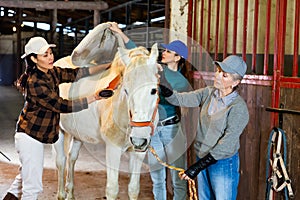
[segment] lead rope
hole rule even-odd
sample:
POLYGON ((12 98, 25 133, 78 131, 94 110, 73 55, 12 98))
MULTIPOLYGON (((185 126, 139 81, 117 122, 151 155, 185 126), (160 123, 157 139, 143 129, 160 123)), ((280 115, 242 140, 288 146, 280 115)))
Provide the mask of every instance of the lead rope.
MULTIPOLYGON (((159 162, 159 163, 168 168, 171 169, 178 171, 179 171, 178 175, 181 176, 184 172, 185 170, 181 168, 176 168, 178 167, 171 166, 165 162, 164 162, 161 160, 152 146, 150 146, 148 147, 150 151, 159 162)), ((190 200, 198 200, 197 196, 197 192, 195 184, 195 181, 193 180, 188 180, 189 199, 190 200)))
POLYGON ((278 128, 274 128, 271 133, 271 134, 269 138, 268 151, 268 155, 266 173, 267 187, 266 196, 266 200, 270 200, 274 199, 274 191, 278 192, 284 189, 285 199, 287 200, 289 196, 290 198, 294 198, 294 194, 291 185, 291 181, 288 175, 286 168, 286 137, 283 130, 282 130, 278 128), (282 143, 283 145, 283 158, 281 153, 282 152, 280 152, 282 148, 282 143), (270 178, 269 176, 268 178, 269 174, 270 172, 270 178), (270 169, 271 166, 271 171, 270 169))

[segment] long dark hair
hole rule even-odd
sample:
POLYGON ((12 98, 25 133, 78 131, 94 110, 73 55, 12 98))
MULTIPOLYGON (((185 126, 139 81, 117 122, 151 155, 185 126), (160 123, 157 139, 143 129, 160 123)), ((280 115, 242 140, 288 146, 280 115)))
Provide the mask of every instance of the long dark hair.
POLYGON ((24 93, 27 83, 28 78, 36 68, 36 63, 35 63, 31 60, 31 56, 37 58, 37 54, 32 54, 34 53, 27 55, 24 60, 25 62, 26 67, 24 72, 17 81, 16 83, 17 89, 23 93, 24 93))
POLYGON ((178 62, 178 68, 182 75, 183 75, 187 78, 188 77, 188 73, 186 65, 186 61, 182 56, 178 62))

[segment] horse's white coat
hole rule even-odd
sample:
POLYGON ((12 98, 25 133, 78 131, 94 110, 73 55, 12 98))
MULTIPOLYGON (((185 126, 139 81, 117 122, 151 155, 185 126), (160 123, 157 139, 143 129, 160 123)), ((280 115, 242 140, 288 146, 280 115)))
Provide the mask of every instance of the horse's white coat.
MULTIPOLYGON (((71 99, 83 97, 94 93, 100 89, 107 87, 110 81, 117 75, 122 75, 120 86, 115 91, 113 97, 90 104, 88 109, 79 112, 68 114, 61 114, 61 130, 59 140, 54 144, 57 154, 57 158, 56 162, 58 170, 58 199, 75 199, 74 194, 74 167, 82 142, 95 143, 106 142, 106 166, 107 173, 106 196, 108 200, 116 199, 118 194, 118 167, 120 163, 121 156, 123 152, 144 146, 149 144, 151 131, 151 127, 131 127, 128 125, 130 120, 129 115, 132 115, 132 120, 137 122, 150 121, 156 107, 156 102, 158 95, 152 91, 157 89, 158 80, 156 75, 157 71, 156 61, 158 54, 157 44, 154 44, 151 50, 151 55, 145 48, 141 47, 131 50, 127 50, 120 47, 113 61, 111 68, 102 73, 81 79, 77 82, 70 84, 62 84, 60 88, 61 95, 65 98, 71 99), (66 144, 70 145, 68 156, 66 156, 66 144), (66 182, 64 184, 65 170, 68 165, 66 182)), ((139 192, 139 174, 143 160, 145 156, 145 152, 134 152, 130 154, 129 171, 132 173, 128 187, 129 199, 137 199, 139 192)), ((76 48, 71 56, 63 58, 56 63, 58 66, 73 67, 72 61, 85 65, 92 63, 99 63, 101 55, 97 57, 86 54, 88 59, 85 62, 79 61, 85 57, 79 52, 86 52, 81 49, 89 47, 87 43, 76 48)), ((154 124, 157 123, 158 117, 156 116, 154 124)), ((101 48, 106 48, 101 44, 101 48)))

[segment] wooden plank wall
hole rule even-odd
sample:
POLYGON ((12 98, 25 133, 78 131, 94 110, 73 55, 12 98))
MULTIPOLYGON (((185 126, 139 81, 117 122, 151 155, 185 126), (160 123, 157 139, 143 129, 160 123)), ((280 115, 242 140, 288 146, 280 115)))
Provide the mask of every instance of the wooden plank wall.
POLYGON ((247 104, 249 110, 250 118, 249 122, 245 130, 240 139, 241 143, 240 154, 240 159, 241 163, 240 172, 241 174, 239 188, 238 199, 256 200, 260 199, 264 199, 265 195, 266 180, 265 176, 268 140, 271 129, 270 125, 270 113, 264 110, 269 106, 271 102, 271 87, 267 86, 252 85, 242 84, 240 90, 240 94, 245 100, 247 104))
MULTIPOLYGON (((241 163, 240 172, 241 174, 239 187, 238 200, 264 200, 266 191, 266 175, 267 153, 269 137, 273 127, 270 127, 271 122, 271 112, 266 111, 266 107, 270 107, 271 104, 272 90, 271 86, 267 86, 246 84, 241 84, 239 88, 239 93, 245 100, 248 106, 250 116, 250 120, 245 130, 240 139, 241 143, 240 154, 240 159, 241 163)), ((300 154, 298 153, 300 149, 300 116, 297 116, 289 114, 284 114, 283 123, 283 128, 286 132, 288 153, 287 162, 287 169, 292 181, 292 185, 295 195, 295 199, 300 198, 296 191, 300 191, 300 185, 296 183, 300 180, 300 169, 300 154)), ((289 109, 300 110, 300 106, 299 89, 283 89, 281 95, 282 103, 289 109)), ((194 89, 203 87, 207 84, 212 84, 212 82, 207 80, 205 81, 200 78, 193 78, 194 89)), ((282 193, 278 193, 275 199, 284 199, 282 193)))
MULTIPOLYGON (((292 182, 292 187, 295 195, 295 199, 300 199, 300 183, 299 185, 300 177, 300 153, 299 155, 300 149, 300 115, 290 114, 283 114, 283 129, 285 132, 287 140, 287 168, 290 178, 292 182)), ((284 106, 285 109, 294 110, 300 112, 300 99, 299 97, 300 93, 300 89, 294 88, 281 88, 280 101, 284 106)))

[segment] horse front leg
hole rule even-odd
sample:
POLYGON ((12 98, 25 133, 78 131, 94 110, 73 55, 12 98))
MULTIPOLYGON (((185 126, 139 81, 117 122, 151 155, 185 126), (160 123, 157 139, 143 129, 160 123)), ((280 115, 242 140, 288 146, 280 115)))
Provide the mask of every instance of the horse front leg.
POLYGON ((68 154, 68 166, 67 175, 66 186, 67 196, 67 200, 73 200, 75 199, 74 192, 74 170, 76 161, 78 158, 79 152, 83 142, 78 140, 74 138, 73 139, 70 150, 68 154))
POLYGON ((60 129, 59 134, 59 138, 57 142, 53 145, 56 153, 56 163, 58 178, 57 200, 65 200, 66 195, 64 186, 64 182, 66 161, 66 157, 64 149, 64 135, 60 129))
POLYGON ((130 174, 130 181, 128 185, 128 195, 130 200, 137 200, 138 198, 139 193, 140 189, 140 175, 142 164, 146 154, 145 152, 131 152, 130 155, 130 161, 129 166, 130 174))
POLYGON ((118 180, 119 176, 119 170, 121 155, 121 150, 120 148, 106 142, 106 164, 107 178, 106 176, 107 181, 106 186, 106 196, 107 200, 113 200, 117 199, 118 194, 119 190, 118 180))

